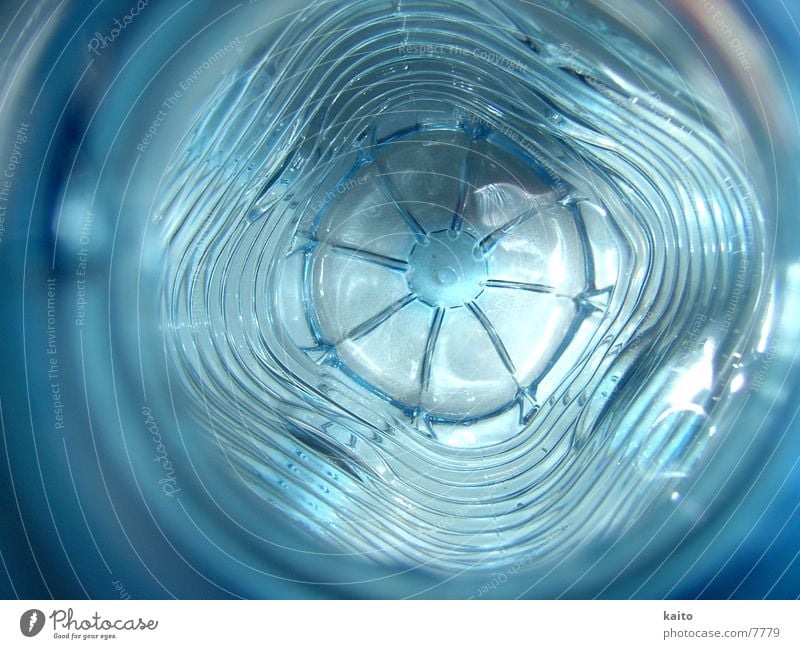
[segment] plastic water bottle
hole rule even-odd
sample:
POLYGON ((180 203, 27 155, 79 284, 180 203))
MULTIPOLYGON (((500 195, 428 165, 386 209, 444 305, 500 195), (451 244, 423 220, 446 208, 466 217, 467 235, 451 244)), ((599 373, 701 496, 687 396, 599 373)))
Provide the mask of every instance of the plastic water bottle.
MULTIPOLYGON (((487 597, 764 595, 795 594, 781 576, 764 583, 748 577, 760 550, 777 539, 797 498, 795 405, 798 283, 795 168, 798 128, 790 99, 798 77, 782 54, 789 46, 776 23, 761 35, 744 9, 700 2, 676 7, 548 0, 536 5, 520 2, 195 3, 182 7, 121 0, 93 10, 49 5, 8 20, 2 113, 5 174, 0 192, 6 359, 1 404, 15 507, 9 539, 35 538, 29 549, 15 545, 26 596, 195 596, 354 595, 487 597)), ((788 571, 797 541, 766 556, 788 571)))

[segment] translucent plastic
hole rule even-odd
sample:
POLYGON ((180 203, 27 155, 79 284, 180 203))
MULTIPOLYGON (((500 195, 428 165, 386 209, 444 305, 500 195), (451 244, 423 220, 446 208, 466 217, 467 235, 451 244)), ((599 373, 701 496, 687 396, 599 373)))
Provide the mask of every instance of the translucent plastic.
POLYGON ((252 487, 319 535, 377 561, 422 563, 431 567, 506 564, 532 555, 544 563, 613 536, 656 503, 680 495, 717 446, 710 428, 736 405, 735 383, 747 380, 760 340, 770 332, 767 257, 772 238, 744 166, 722 137, 736 115, 722 115, 710 99, 684 96, 684 80, 634 41, 626 42, 624 61, 610 37, 567 48, 569 21, 543 13, 520 14, 500 3, 485 15, 470 5, 361 3, 342 8, 311 7, 264 53, 222 84, 177 152, 158 215, 177 234, 166 249, 165 297, 176 378, 226 426, 218 432, 226 452, 252 476, 252 487))
MULTIPOLYGON (((597 287, 586 271, 595 267, 580 214, 560 200, 548 177, 525 152, 487 129, 417 129, 364 149, 356 165, 336 187, 349 188, 320 209, 311 225, 307 243, 296 251, 304 259, 291 262, 281 275, 277 314, 281 322, 293 322, 292 339, 312 356, 336 364, 364 388, 379 395, 414 418, 422 433, 451 446, 484 446, 517 435, 538 409, 536 387, 544 381, 558 382, 559 359, 576 353, 579 337, 575 335, 591 314, 599 312, 611 286, 597 287), (479 434, 464 426, 482 422, 479 434), (501 415, 512 409, 517 424, 501 415)), ((617 270, 605 268, 606 277, 617 270)))
POLYGON ((19 500, 2 528, 4 564, 28 577, 27 598, 97 596, 208 597, 378 596, 385 597, 728 596, 737 590, 770 596, 751 581, 786 575, 774 593, 796 597, 798 486, 796 400, 800 296, 797 161, 800 157, 790 81, 793 61, 744 17, 759 4, 659 3, 618 0, 402 0, 149 3, 110 40, 113 20, 130 14, 129 0, 107 0, 96 8, 79 3, 25 3, 5 31, 0 119, 11 177, 0 188, 0 245, 4 338, 0 407, 10 495, 19 500))

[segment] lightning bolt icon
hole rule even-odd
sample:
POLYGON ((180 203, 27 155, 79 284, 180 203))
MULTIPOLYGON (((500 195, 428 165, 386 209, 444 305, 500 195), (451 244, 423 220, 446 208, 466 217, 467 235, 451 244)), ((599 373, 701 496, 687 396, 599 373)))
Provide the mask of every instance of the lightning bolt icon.
POLYGON ((35 611, 31 613, 29 620, 29 633, 33 628, 37 621, 38 617, 37 612, 36 613, 35 611))

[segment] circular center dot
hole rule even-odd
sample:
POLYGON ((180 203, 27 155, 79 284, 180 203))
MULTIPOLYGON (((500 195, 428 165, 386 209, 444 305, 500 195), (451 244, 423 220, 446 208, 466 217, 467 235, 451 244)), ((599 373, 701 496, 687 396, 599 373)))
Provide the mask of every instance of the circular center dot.
POLYGON ((431 305, 451 307, 460 306, 476 298, 482 291, 487 272, 487 264, 480 254, 476 254, 477 242, 470 234, 462 232, 455 238, 446 230, 430 233, 425 243, 416 244, 410 254, 408 277, 408 288, 421 300, 431 305))

